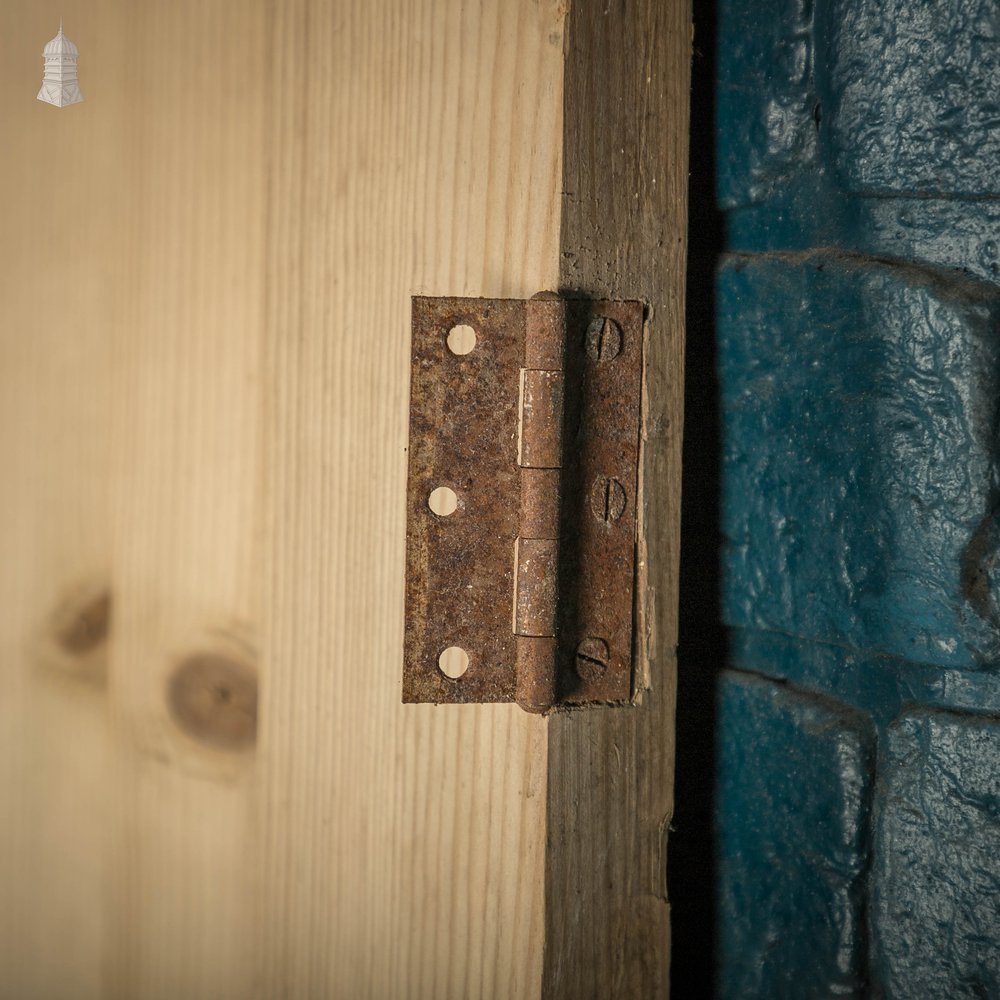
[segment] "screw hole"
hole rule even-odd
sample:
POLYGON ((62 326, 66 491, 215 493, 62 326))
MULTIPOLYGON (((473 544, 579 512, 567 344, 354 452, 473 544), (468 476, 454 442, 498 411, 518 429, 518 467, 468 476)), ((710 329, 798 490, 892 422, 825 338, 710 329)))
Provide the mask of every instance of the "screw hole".
POLYGON ((469 354, 477 344, 477 337, 474 329, 466 324, 460 324, 451 328, 447 337, 447 344, 450 351, 454 354, 460 356, 469 354))
POLYGON ((434 514, 443 517, 450 516, 457 509, 457 496, 453 490, 448 487, 443 486, 433 489, 428 498, 428 506, 434 514))
POLYGON ((462 676, 468 668, 470 658, 463 648, 452 646, 445 649, 439 656, 438 665, 442 673, 451 679, 456 679, 462 676))

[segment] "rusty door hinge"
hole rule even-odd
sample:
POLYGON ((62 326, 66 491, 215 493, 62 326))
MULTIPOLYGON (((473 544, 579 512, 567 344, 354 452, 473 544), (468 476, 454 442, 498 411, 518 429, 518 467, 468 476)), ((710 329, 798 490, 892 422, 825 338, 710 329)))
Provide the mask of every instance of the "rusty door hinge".
POLYGON ((403 701, 439 703, 516 702, 528 711, 543 712, 557 706, 628 702, 632 696, 633 606, 636 540, 643 318, 641 302, 566 300, 547 294, 527 300, 414 297, 412 304, 412 346, 403 701))

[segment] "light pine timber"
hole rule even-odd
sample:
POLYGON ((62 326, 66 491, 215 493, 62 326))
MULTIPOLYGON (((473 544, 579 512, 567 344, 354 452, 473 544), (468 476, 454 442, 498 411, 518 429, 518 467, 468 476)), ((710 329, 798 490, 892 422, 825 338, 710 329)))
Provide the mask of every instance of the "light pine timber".
MULTIPOLYGON (((68 115, 57 128, 58 111, 35 100, 42 76, 41 47, 58 29, 58 19, 35 3, 0 4, 0 120, 6 139, 0 165, 0 469, 0 993, 12 997, 99 996, 101 988, 101 949, 106 938, 105 899, 112 745, 105 685, 107 649, 97 626, 90 641, 70 643, 80 654, 69 652, 60 636, 107 591, 111 558, 109 429, 115 371, 110 328, 125 267, 117 245, 127 214, 124 190, 126 145, 118 96, 112 93, 104 116, 68 115)), ((99 39, 95 23, 85 34, 90 53, 107 55, 122 39, 122 25, 106 25, 99 39)), ((101 90, 107 75, 91 81, 101 90)))
POLYGON ((662 997, 669 989, 669 911, 666 882, 667 831, 672 813, 679 551, 689 84, 692 27, 689 0, 574 0, 568 21, 564 89, 563 193, 560 285, 594 298, 637 298, 647 303, 641 521, 637 581, 640 594, 637 643, 640 704, 633 710, 608 709, 553 716, 548 735, 548 837, 546 859, 546 949, 543 994, 548 998, 662 997))
POLYGON ((542 979, 547 723, 513 707, 435 708, 399 704, 409 299, 411 293, 525 296, 558 282, 564 8, 555 3, 205 0, 66 0, 60 12, 27 0, 9 0, 0 10, 0 108, 10 144, 1 162, 0 456, 7 478, 0 499, 0 793, 6 823, 0 825, 0 978, 11 995, 57 997, 537 997, 542 979), (260 684, 258 741, 227 748, 187 729, 168 705, 169 682, 191 654, 212 655, 260 684), (60 110, 35 101, 44 45, 62 13, 79 51, 83 104, 60 110), (66 647, 67 622, 89 637, 82 651, 66 647), (108 636, 99 627, 101 596, 112 599, 108 636))
POLYGON ((8 485, 0 496, 0 789, 6 822, 0 826, 0 976, 13 996, 84 997, 655 995, 665 984, 667 950, 663 836, 669 814, 679 423, 687 12, 678 4, 575 5, 567 50, 566 169, 562 167, 564 7, 555 3, 216 2, 65 2, 67 31, 80 47, 84 104, 60 111, 34 101, 42 45, 56 30, 44 5, 12 0, 1 9, 0 111, 12 146, 0 163, 0 205, 5 223, 0 272, 0 455, 8 485), (646 586, 649 689, 637 713, 578 713, 544 722, 509 706, 438 708, 399 705, 409 294, 524 295, 556 284, 594 294, 644 297, 651 305, 646 434, 646 586), (169 680, 190 654, 211 654, 261 682, 257 745, 226 747, 194 735, 168 707, 169 680), (110 633, 103 634, 101 607, 111 595, 110 633), (642 57, 619 59, 611 39, 642 57))
MULTIPOLYGON (((129 270, 114 347, 120 366, 113 426, 113 591, 115 596, 109 695, 116 742, 106 893, 109 935, 104 943, 104 991, 113 997, 252 997, 257 981, 253 948, 259 835, 258 761, 252 749, 217 748, 191 736, 171 714, 167 685, 182 663, 193 653, 216 652, 266 684, 271 665, 258 657, 261 624, 260 453, 262 378, 265 170, 261 150, 266 146, 267 20, 264 5, 237 0, 174 0, 169 4, 116 2, 106 15, 127 25, 121 53, 127 108, 130 219, 122 230, 129 270)), ((85 89, 83 43, 79 43, 83 97, 100 114, 102 95, 85 89)))
POLYGON ((4 466, 11 475, 4 493, 3 713, 4 807, 16 818, 0 858, 5 918, 0 947, 0 979, 11 997, 249 996, 253 988, 254 877, 258 806, 254 755, 210 751, 180 730, 166 707, 166 680, 189 651, 216 647, 253 665, 260 570, 259 517, 264 171, 266 77, 244 70, 267 65, 263 4, 182 0, 170 5, 103 1, 95 4, 5 3, 0 98, 11 143, 2 161, 3 239, 2 351, 16 360, 1 367, 4 466), (43 44, 56 32, 59 12, 79 50, 84 103, 61 111, 35 101, 43 44), (111 636, 83 657, 61 647, 53 623, 87 611, 102 587, 111 595, 111 636))
POLYGON ((270 666, 259 751, 263 831, 260 915, 263 996, 419 997, 438 998, 539 996, 542 971, 546 722, 511 706, 404 706, 400 703, 410 294, 525 296, 557 282, 564 11, 554 2, 427 0, 333 3, 288 0, 273 6, 265 342, 263 658, 270 666))

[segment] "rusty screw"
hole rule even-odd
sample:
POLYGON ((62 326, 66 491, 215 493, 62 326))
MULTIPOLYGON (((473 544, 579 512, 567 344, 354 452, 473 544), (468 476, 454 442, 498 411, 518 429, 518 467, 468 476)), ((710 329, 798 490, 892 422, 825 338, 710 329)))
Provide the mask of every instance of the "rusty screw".
POLYGON ((592 360, 599 362, 611 361, 620 355, 623 345, 623 333, 618 323, 607 317, 596 317, 589 325, 587 332, 587 351, 592 360))
POLYGON ((609 523, 615 522, 621 518, 625 511, 627 500, 626 492, 620 481, 613 477, 602 476, 596 479, 591 492, 591 508, 594 515, 597 519, 609 523))
POLYGON ((600 637, 587 637, 578 644, 575 655, 575 670, 582 680, 592 683, 598 682, 602 678, 608 667, 610 660, 610 654, 608 644, 600 637))

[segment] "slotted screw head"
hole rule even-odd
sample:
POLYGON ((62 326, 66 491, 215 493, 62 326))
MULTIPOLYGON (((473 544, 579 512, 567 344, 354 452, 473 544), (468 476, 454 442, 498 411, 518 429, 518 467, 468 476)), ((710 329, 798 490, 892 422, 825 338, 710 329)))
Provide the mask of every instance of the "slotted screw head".
POLYGON ((620 481, 613 477, 601 476, 595 480, 591 493, 591 506, 592 512, 597 519, 607 523, 611 523, 619 520, 625 512, 627 501, 626 491, 620 481))
POLYGON ((587 336, 587 351, 592 360, 599 362, 611 361, 620 355, 623 347, 623 331, 617 322, 607 317, 597 317, 588 325, 587 336))
POLYGON ((597 682, 602 678, 610 663, 610 652, 607 642, 599 637, 587 637, 578 644, 575 655, 575 666, 577 674, 586 682, 597 682))

